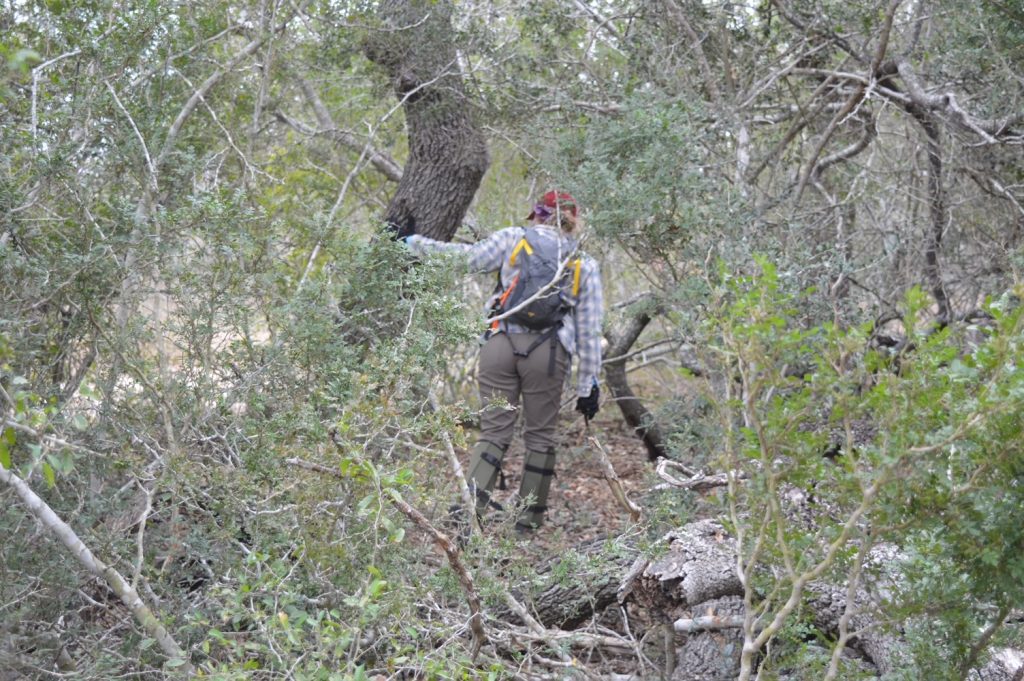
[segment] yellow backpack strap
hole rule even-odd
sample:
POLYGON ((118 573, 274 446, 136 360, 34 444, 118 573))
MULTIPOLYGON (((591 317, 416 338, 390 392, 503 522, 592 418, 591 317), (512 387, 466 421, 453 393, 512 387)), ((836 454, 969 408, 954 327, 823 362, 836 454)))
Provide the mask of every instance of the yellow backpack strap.
POLYGON ((510 266, 514 266, 517 258, 520 252, 525 249, 528 255, 533 255, 533 250, 524 236, 519 242, 512 252, 509 261, 510 266))
POLYGON ((579 293, 582 259, 578 257, 575 261, 573 279, 573 283, 572 294, 575 298, 579 293))

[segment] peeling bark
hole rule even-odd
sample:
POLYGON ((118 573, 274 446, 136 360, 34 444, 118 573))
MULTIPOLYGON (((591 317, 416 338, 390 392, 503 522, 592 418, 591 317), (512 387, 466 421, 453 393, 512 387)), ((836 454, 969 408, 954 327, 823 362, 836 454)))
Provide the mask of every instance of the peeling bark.
MULTIPOLYGON (((631 561, 628 546, 624 552, 602 555, 602 543, 584 549, 588 558, 586 571, 577 571, 574 580, 557 580, 533 598, 532 606, 543 626, 573 630, 616 603, 630 612, 634 634, 668 627, 675 633, 671 641, 674 669, 665 677, 678 680, 729 681, 737 677, 743 638, 743 588, 735 571, 735 541, 718 521, 708 519, 692 522, 666 535, 656 559, 637 558, 631 561)), ((840 655, 844 668, 854 667, 867 676, 881 677, 907 667, 911 652, 898 627, 887 626, 883 605, 898 577, 899 550, 892 546, 878 546, 870 551, 853 606, 847 608, 848 587, 819 581, 809 583, 804 604, 813 626, 828 638, 835 638, 843 613, 851 612, 850 629, 854 633, 840 655)), ((1017 681, 1015 674, 1024 675, 1024 652, 1001 647, 992 651, 988 663, 969 672, 967 678, 983 681, 1017 681)), ((512 610, 504 609, 493 614, 499 619, 516 619, 512 610)), ((541 578, 559 571, 550 569, 540 571, 541 578)), ((821 655, 827 658, 831 651, 821 646, 821 655)), ((780 679, 798 679, 780 672, 780 679)))

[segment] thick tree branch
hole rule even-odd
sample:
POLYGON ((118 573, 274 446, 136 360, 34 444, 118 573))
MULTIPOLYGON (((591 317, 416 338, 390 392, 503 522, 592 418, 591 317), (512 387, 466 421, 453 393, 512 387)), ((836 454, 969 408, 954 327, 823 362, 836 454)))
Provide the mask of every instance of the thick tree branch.
POLYGON ((0 480, 13 488, 32 515, 45 527, 54 534, 88 572, 104 580, 117 595, 146 633, 156 641, 162 651, 172 660, 179 661, 178 666, 186 673, 191 673, 192 668, 187 655, 170 634, 158 618, 143 601, 138 593, 116 569, 97 558, 72 529, 18 475, 0 466, 0 480))
POLYGON ((605 336, 609 344, 605 353, 615 359, 604 364, 606 382, 626 422, 642 440, 648 452, 648 459, 653 461, 660 457, 667 457, 667 447, 660 427, 650 412, 636 396, 628 384, 625 357, 629 350, 652 319, 643 306, 639 306, 639 311, 613 325, 606 331, 605 336))
POLYGON ((848 160, 865 150, 877 134, 874 117, 870 116, 864 123, 862 135, 854 143, 843 149, 827 156, 818 163, 813 171, 811 181, 816 182, 825 169, 831 166, 848 160))
POLYGON ((913 104, 922 110, 946 116, 960 127, 978 135, 987 143, 993 144, 1000 142, 1024 143, 1024 131, 1018 131, 1013 128, 1024 120, 1024 114, 1017 113, 999 120, 978 118, 961 108, 954 93, 928 94, 906 58, 880 66, 880 72, 890 76, 894 72, 899 75, 913 104))
POLYGON ((300 76, 298 80, 300 88, 314 112, 319 128, 311 134, 324 134, 340 144, 367 157, 371 165, 390 180, 397 183, 401 181, 403 175, 403 171, 400 165, 388 155, 373 148, 371 144, 372 139, 361 140, 355 135, 336 126, 329 111, 316 90, 308 80, 300 76))
MULTIPOLYGON (((798 203, 808 182, 812 180, 818 160, 832 136, 838 128, 863 100, 867 94, 868 86, 861 83, 831 120, 815 146, 802 172, 796 190, 794 203, 798 203)), ((873 58, 868 71, 872 78, 878 72, 886 53, 891 33, 894 15, 902 0, 890 0, 873 58)))
POLYGON ((192 94, 181 109, 169 128, 162 147, 159 153, 154 160, 153 166, 159 171, 176 146, 178 137, 185 123, 213 87, 227 74, 234 70, 242 61, 256 52, 268 38, 285 30, 294 16, 294 13, 281 22, 270 32, 252 40, 233 56, 221 67, 208 76, 192 94))

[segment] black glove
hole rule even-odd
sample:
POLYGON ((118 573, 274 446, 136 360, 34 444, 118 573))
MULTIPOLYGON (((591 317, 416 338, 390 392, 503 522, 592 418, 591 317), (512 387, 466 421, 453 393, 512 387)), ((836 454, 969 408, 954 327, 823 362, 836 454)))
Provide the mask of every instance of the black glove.
POLYGON ((599 396, 600 392, 598 386, 595 382, 589 395, 585 397, 579 397, 576 406, 576 411, 582 413, 587 423, 595 416, 599 408, 599 396))
POLYGON ((402 225, 389 221, 386 228, 394 241, 404 241, 410 236, 416 234, 416 222, 414 217, 410 215, 402 225))

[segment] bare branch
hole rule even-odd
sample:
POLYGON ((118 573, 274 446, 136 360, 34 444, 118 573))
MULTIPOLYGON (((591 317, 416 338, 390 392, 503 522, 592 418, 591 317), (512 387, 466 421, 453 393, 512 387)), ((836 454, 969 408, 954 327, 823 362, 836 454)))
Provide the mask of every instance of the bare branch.
MULTIPOLYGON (((657 475, 667 482, 668 486, 659 486, 659 489, 667 487, 702 492, 718 487, 729 485, 730 474, 724 473, 708 475, 702 472, 693 470, 680 463, 663 457, 659 459, 656 469, 657 475), (688 476, 688 479, 682 479, 674 476, 668 472, 669 468, 676 469, 688 476)), ((741 473, 734 473, 733 477, 738 479, 744 477, 741 473)))
POLYGON ((52 447, 73 449, 94 456, 102 456, 89 448, 65 440, 58 437, 42 433, 33 428, 8 418, 2 420, 3 427, 8 427, 15 431, 28 435, 34 439, 43 442, 52 447))
POLYGON ((624 107, 620 104, 613 102, 591 102, 579 100, 575 100, 570 103, 554 103, 543 106, 540 110, 546 112, 554 112, 570 110, 574 108, 592 111, 603 114, 610 115, 619 115, 624 111, 624 107))
POLYGON ((679 619, 673 622, 673 628, 676 633, 692 633, 704 631, 718 631, 726 629, 735 629, 742 628, 744 623, 744 616, 739 615, 731 616, 717 616, 712 615, 700 617, 679 619))
POLYGON ((621 42, 622 36, 612 23, 610 18, 604 17, 600 12, 581 0, 574 0, 574 4, 597 22, 597 28, 600 30, 605 30, 617 40, 621 42))
POLYGON ((475 658, 482 646, 488 639, 482 623, 481 608, 480 600, 476 592, 472 576, 461 562, 461 551, 449 537, 432 526, 424 515, 403 500, 397 490, 389 490, 392 503, 415 524, 423 531, 432 537, 437 545, 444 551, 452 568, 456 573, 465 591, 471 614, 470 625, 474 641, 472 655, 475 658))
POLYGON ((31 111, 30 115, 32 136, 35 141, 37 134, 37 96, 39 77, 43 70, 52 65, 67 58, 80 54, 81 50, 77 49, 70 52, 65 53, 41 63, 32 68, 31 111))
MULTIPOLYGON (((447 431, 442 431, 442 437, 455 478, 458 480, 463 506, 467 510, 473 530, 479 534, 482 530, 479 518, 476 513, 469 510, 475 508, 475 501, 468 485, 463 469, 456 453, 450 436, 447 431)), ((437 412, 440 408, 440 403, 433 389, 429 393, 430 406, 437 412)))
POLYGON ((826 109, 830 105, 829 101, 821 96, 835 85, 835 79, 830 75, 819 85, 809 98, 811 102, 819 101, 813 110, 802 115, 790 128, 779 142, 773 148, 752 170, 748 172, 747 181, 752 184, 768 165, 772 164, 813 118, 826 109))
POLYGON ((823 171, 830 166, 850 159, 865 150, 877 134, 874 118, 870 117, 865 122, 862 136, 851 145, 822 159, 815 168, 812 175, 812 181, 816 181, 823 171))
POLYGON ((606 451, 597 437, 592 435, 588 439, 597 451, 604 472, 604 476, 616 500, 630 515, 633 522, 639 522, 643 515, 642 509, 628 498, 622 482, 613 467, 606 451))
POLYGON ((45 527, 57 537, 87 571, 105 581, 129 610, 148 636, 155 640, 163 652, 172 660, 181 660, 180 669, 191 674, 192 668, 187 655, 170 634, 158 618, 143 601, 138 593, 115 568, 98 559, 71 528, 18 475, 0 466, 0 480, 13 488, 32 515, 45 527))
POLYGON ((986 143, 993 144, 1003 141, 1024 142, 1024 133, 1015 131, 1013 127, 1024 120, 1024 114, 1015 114, 1000 120, 979 119, 960 107, 953 93, 928 94, 907 59, 899 59, 893 64, 887 64, 883 70, 896 70, 905 86, 912 103, 923 110, 946 115, 958 125, 979 135, 986 143))
POLYGON ((211 89, 228 73, 235 69, 243 60, 256 52, 269 37, 285 30, 290 22, 294 15, 291 15, 279 24, 270 32, 251 41, 237 53, 222 67, 214 71, 194 92, 179 112, 169 129, 162 148, 155 160, 154 165, 159 169, 167 159, 177 143, 177 139, 185 123, 211 89))
MULTIPOLYGON (((472 654, 474 658, 484 643, 488 640, 482 622, 480 601, 475 589, 473 577, 466 568, 461 558, 461 550, 449 537, 432 526, 427 518, 404 500, 396 490, 388 490, 390 500, 396 508, 433 539, 435 543, 446 555, 448 560, 464 589, 471 613, 470 628, 473 633, 474 642, 472 654)), ((332 476, 338 478, 342 477, 340 472, 326 466, 296 458, 289 458, 284 461, 290 465, 332 476)))
POLYGON ((135 588, 141 575, 144 559, 144 538, 145 530, 148 518, 152 510, 152 492, 139 481, 135 481, 145 497, 145 504, 136 522, 137 526, 136 539, 136 562, 130 587, 135 588))
POLYGON ((717 79, 712 70, 702 46, 703 41, 692 27, 681 8, 676 4, 675 0, 664 0, 665 7, 677 25, 683 30, 690 42, 700 68, 703 81, 711 100, 720 106, 722 102, 722 96, 717 84, 717 79))
POLYGON ((652 319, 651 315, 642 306, 633 314, 608 326, 605 336, 608 341, 607 355, 617 359, 604 363, 605 378, 618 407, 627 423, 643 441, 647 450, 649 460, 653 461, 667 454, 665 439, 660 427, 654 417, 633 392, 626 377, 626 365, 625 356, 652 319))
POLYGON ((390 180, 397 183, 401 180, 403 172, 402 168, 392 157, 371 147, 372 137, 368 137, 367 141, 362 141, 355 135, 336 126, 327 108, 312 85, 306 78, 298 77, 299 86, 314 112, 319 128, 312 134, 323 134, 368 158, 370 164, 390 180))
MULTIPOLYGON (((868 86, 861 84, 848 99, 840 111, 836 113, 826 128, 811 154, 804 168, 795 193, 795 203, 798 203, 808 182, 813 178, 815 167, 821 154, 836 130, 856 108, 865 97, 868 91, 868 86)), ((903 0, 890 0, 872 62, 868 70, 872 83, 886 54, 895 12, 903 0)))
MULTIPOLYGON (((804 34, 809 34, 811 28, 796 15, 785 6, 781 0, 772 0, 772 4, 776 7, 782 17, 804 34)), ((862 64, 867 64, 868 60, 865 56, 851 46, 847 40, 831 31, 825 30, 825 37, 830 41, 841 47, 845 52, 862 64)), ((821 27, 815 26, 813 28, 815 32, 821 31, 821 27)))
POLYGON ((150 180, 150 189, 155 195, 158 191, 158 180, 157 169, 150 154, 145 140, 134 120, 123 104, 109 81, 103 81, 112 96, 117 106, 128 120, 140 144, 149 174, 150 180))

